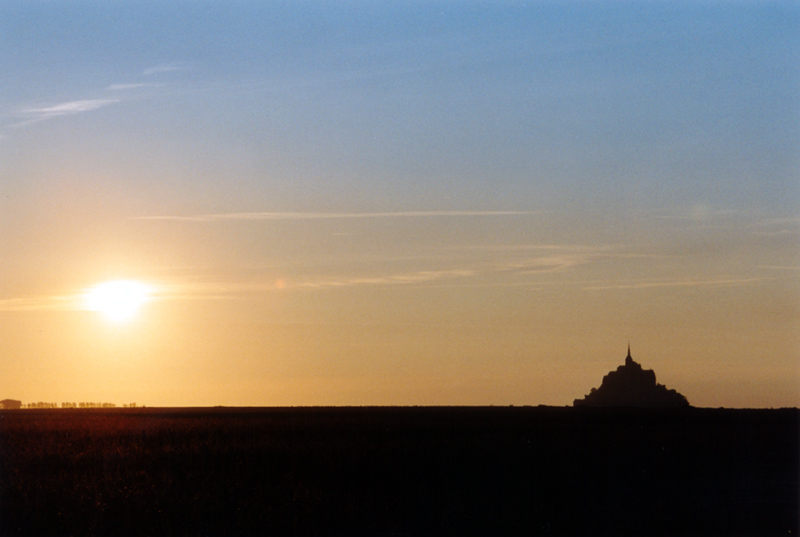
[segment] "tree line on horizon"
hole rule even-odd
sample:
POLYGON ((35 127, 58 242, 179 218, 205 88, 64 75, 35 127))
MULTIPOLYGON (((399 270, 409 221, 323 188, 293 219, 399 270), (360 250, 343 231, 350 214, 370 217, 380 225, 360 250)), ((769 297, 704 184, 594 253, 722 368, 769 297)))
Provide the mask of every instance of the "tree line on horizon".
MULTIPOLYGON (((76 409, 99 408, 117 408, 118 404, 107 402, 45 402, 41 401, 26 403, 17 400, 5 399, 0 402, 0 409, 76 409)), ((137 404, 134 402, 122 404, 120 408, 137 408, 137 404)))

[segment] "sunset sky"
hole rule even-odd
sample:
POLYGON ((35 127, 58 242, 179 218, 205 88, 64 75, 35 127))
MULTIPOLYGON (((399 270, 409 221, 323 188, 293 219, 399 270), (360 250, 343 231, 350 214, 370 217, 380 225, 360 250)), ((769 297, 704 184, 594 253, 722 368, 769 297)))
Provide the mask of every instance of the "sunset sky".
POLYGON ((800 9, 796 2, 78 2, 0 1, 0 397, 32 401, 103 401, 160 405, 572 404, 623 361, 629 340, 634 358, 697 406, 768 407, 800 405, 800 9), (131 280, 148 287, 149 297, 133 315, 113 319, 87 306, 86 290, 108 280, 131 280))

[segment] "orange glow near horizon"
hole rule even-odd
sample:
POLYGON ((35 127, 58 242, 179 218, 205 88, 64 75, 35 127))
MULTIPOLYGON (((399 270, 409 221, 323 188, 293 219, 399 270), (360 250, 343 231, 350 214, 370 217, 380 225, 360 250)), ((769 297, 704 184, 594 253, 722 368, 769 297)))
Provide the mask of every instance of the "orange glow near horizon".
POLYGON ((624 361, 629 338, 634 359, 695 406, 739 408, 800 407, 800 132, 797 126, 797 35, 788 28, 800 10, 784 0, 774 3, 643 3, 635 9, 603 3, 475 2, 455 16, 431 2, 373 2, 364 11, 331 2, 268 4, 264 2, 208 3, 127 2, 124 16, 109 2, 0 3, 0 64, 7 73, 0 96, 0 400, 136 402, 150 406, 572 405, 624 361))

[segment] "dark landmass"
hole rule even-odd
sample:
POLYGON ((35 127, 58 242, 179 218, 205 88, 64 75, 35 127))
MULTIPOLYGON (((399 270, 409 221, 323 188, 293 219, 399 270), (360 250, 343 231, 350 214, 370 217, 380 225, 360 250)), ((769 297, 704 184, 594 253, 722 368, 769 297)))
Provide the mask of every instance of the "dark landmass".
POLYGON ((765 410, 554 408, 550 407, 365 408, 0 410, 0 535, 680 535, 795 535, 798 530, 798 409, 765 410))
POLYGON ((18 409, 22 407, 22 402, 18 400, 10 399, 4 399, 0 401, 0 409, 18 409))
POLYGON ((603 377, 600 388, 592 388, 591 392, 582 399, 574 400, 574 406, 615 407, 671 408, 689 407, 689 403, 685 396, 656 382, 656 376, 653 370, 646 370, 638 363, 632 359, 629 346, 625 363, 603 377))

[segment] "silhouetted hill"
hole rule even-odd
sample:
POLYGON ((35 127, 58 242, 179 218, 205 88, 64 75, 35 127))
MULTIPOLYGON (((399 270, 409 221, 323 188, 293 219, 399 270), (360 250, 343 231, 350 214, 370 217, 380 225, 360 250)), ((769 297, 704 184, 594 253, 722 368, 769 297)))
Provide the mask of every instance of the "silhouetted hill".
POLYGON ((674 390, 657 383, 654 371, 643 369, 641 365, 633 360, 629 348, 624 364, 604 376, 600 388, 592 388, 591 392, 582 399, 574 400, 574 406, 621 407, 688 407, 689 403, 685 396, 674 390))

